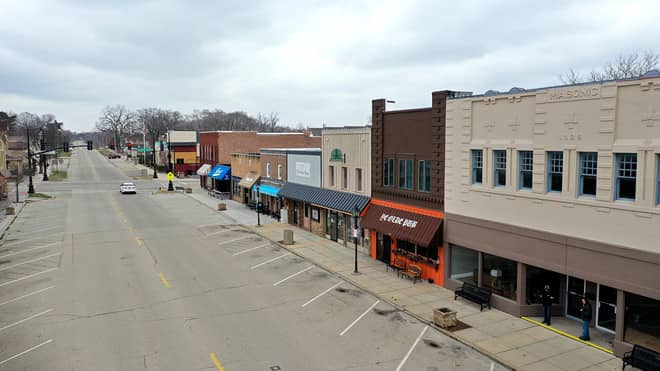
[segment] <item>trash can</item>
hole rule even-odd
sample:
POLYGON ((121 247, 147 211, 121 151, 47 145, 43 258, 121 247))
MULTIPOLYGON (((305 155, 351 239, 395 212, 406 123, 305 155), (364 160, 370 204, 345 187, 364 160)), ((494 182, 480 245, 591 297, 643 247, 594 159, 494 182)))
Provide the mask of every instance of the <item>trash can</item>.
POLYGON ((294 243, 294 241, 293 230, 287 229, 283 231, 283 244, 286 245, 293 245, 294 243))

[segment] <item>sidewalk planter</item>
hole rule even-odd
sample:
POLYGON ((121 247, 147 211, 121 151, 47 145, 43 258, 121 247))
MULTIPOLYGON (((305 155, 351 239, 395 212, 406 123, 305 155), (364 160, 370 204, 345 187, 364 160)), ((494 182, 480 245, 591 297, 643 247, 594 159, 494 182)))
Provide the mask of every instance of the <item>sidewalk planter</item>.
POLYGON ((445 307, 441 307, 443 308, 438 308, 433 310, 433 323, 442 328, 447 328, 456 326, 457 322, 456 316, 457 312, 445 307))
POLYGON ((185 193, 192 193, 192 188, 186 188, 185 191, 185 193))
POLYGON ((13 207, 7 207, 6 210, 6 215, 15 215, 15 208, 13 207))
POLYGON ((227 209, 226 203, 218 203, 217 208, 218 211, 226 211, 227 209))

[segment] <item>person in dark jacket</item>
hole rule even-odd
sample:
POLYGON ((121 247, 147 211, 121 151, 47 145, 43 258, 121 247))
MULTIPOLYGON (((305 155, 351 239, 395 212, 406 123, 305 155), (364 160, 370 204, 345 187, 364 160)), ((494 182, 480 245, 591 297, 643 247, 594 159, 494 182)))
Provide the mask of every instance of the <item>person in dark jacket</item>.
POLYGON ((543 323, 549 326, 551 325, 552 306, 554 299, 550 292, 550 285, 545 285, 543 291, 541 295, 541 300, 543 307, 544 319, 543 323))
POLYGON ((582 307, 580 310, 582 318, 582 335, 580 338, 581 340, 588 341, 590 340, 589 328, 589 324, 592 318, 592 308, 585 295, 581 298, 582 303, 582 307))

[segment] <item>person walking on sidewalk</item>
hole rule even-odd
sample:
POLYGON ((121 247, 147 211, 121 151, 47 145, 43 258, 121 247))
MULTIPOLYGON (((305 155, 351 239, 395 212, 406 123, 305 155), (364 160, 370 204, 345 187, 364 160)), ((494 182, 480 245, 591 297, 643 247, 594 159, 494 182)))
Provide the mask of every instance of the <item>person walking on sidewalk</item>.
POLYGON ((550 285, 545 285, 543 291, 541 295, 542 306, 543 306, 544 319, 543 323, 549 326, 551 325, 552 306, 554 299, 550 292, 550 285))
POLYGON ((588 341, 590 340, 589 325, 592 318, 592 308, 586 297, 587 296, 583 296, 581 300, 582 304, 582 308, 580 309, 582 320, 582 335, 580 338, 581 340, 588 341))

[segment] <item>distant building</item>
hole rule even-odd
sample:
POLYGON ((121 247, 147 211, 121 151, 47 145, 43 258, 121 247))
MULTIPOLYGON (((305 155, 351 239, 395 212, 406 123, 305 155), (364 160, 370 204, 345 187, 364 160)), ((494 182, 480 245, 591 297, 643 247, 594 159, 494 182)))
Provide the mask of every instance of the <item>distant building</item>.
MULTIPOLYGON (((198 133, 195 131, 185 131, 175 130, 167 132, 165 140, 165 147, 170 146, 170 154, 173 167, 173 171, 176 176, 188 176, 193 175, 199 166, 199 156, 198 133)), ((165 156, 161 160, 167 167, 167 152, 161 152, 160 157, 165 156)))

